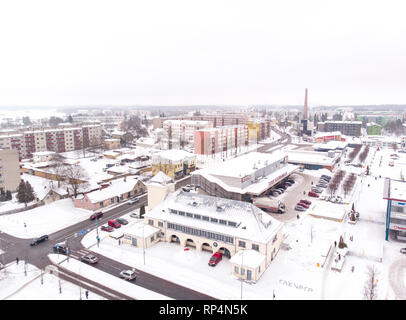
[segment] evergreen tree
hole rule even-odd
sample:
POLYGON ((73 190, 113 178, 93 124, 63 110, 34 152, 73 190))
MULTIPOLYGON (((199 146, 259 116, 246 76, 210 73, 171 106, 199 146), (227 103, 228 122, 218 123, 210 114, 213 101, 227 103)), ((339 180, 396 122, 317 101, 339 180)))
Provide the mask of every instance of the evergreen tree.
POLYGON ((140 209, 140 218, 142 218, 145 213, 145 207, 143 204, 140 209))
POLYGON ((26 185, 24 181, 25 180, 21 180, 21 181, 17 189, 17 196, 18 202, 22 203, 26 203, 26 185))
POLYGON ((3 202, 7 200, 6 198, 6 194, 3 188, 1 188, 0 191, 0 201, 3 202))
POLYGON ((12 195, 10 190, 7 190, 6 193, 6 200, 12 200, 12 195))
POLYGON ((26 199, 27 203, 33 201, 35 198, 35 194, 33 189, 30 183, 27 180, 26 185, 26 197, 27 197, 26 199))

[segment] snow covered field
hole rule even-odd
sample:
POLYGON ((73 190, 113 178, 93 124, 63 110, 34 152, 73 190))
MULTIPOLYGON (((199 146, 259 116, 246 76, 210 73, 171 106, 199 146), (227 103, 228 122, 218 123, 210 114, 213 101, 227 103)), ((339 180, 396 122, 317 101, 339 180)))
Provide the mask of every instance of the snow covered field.
MULTIPOLYGON (((405 244, 385 241, 385 220, 386 202, 382 197, 384 180, 378 176, 393 175, 402 168, 402 155, 393 168, 387 165, 393 150, 375 151, 372 147, 368 159, 372 176, 363 176, 363 183, 359 183, 352 196, 356 209, 360 214, 360 219, 355 225, 321 218, 315 218, 304 212, 299 220, 295 218, 285 223, 286 246, 291 249, 281 249, 268 268, 256 284, 242 283, 231 275, 231 265, 226 257, 215 267, 209 267, 207 263, 211 254, 190 249, 186 251, 177 244, 161 242, 145 250, 145 265, 143 250, 126 244, 120 244, 105 232, 101 232, 101 241, 99 249, 95 243, 96 231, 91 231, 81 240, 84 246, 98 254, 113 258, 133 267, 220 299, 240 299, 242 294, 242 299, 274 299, 300 299, 312 300, 325 299, 363 299, 363 288, 367 279, 366 272, 368 267, 374 265, 378 271, 378 299, 406 299, 405 280, 400 266, 406 258, 398 251, 405 244), (341 273, 327 268, 329 261, 326 257, 328 250, 339 238, 341 234, 349 249, 341 273), (397 273, 389 273, 393 268, 397 273), (383 161, 379 167, 381 155, 383 161)), ((25 212, 0 217, 0 230, 18 237, 29 238, 45 233, 50 233, 89 218, 88 212, 73 208, 71 200, 65 199, 25 212)), ((123 281, 116 277, 97 273, 92 269, 82 268, 75 271, 75 262, 68 266, 63 262, 63 267, 82 274, 91 279, 119 288, 123 281)), ((5 298, 23 286, 10 272, 8 276, 10 283, 0 289, 0 297, 5 298)), ((134 295, 138 298, 167 299, 135 287, 127 288, 123 286, 120 290, 129 295, 134 295)), ((34 294, 30 284, 11 297, 28 297, 34 294)), ((341 164, 340 169, 359 174, 366 168, 346 167, 341 164)), ((325 173, 332 174, 327 170, 306 170, 306 174, 318 176, 325 173)), ((141 221, 126 215, 129 225, 122 226, 121 231, 141 221)), ((78 299, 79 288, 73 288, 72 295, 64 299, 78 299)), ((48 280, 54 285, 45 291, 56 291, 57 299, 59 292, 55 281, 48 280)), ((322 200, 314 199, 314 208, 321 207, 322 200)), ((34 272, 27 274, 27 279, 32 279, 39 275, 34 272)), ((38 277, 31 285, 41 286, 38 277)), ((56 298, 44 293, 44 300, 56 298)))

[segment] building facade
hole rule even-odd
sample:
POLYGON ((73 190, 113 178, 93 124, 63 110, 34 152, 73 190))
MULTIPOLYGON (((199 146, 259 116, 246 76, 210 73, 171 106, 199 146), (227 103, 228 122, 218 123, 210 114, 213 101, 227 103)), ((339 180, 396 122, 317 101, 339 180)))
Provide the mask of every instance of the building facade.
POLYGON ((406 181, 394 180, 386 177, 384 185, 383 199, 387 200, 386 223, 386 233, 385 240, 389 240, 389 238, 393 238, 405 241, 406 239, 406 181))
POLYGON ((154 176, 161 171, 166 175, 175 180, 185 176, 189 174, 196 169, 196 156, 192 153, 187 152, 182 150, 171 149, 152 155, 152 175, 154 176))
POLYGON ((207 251, 213 253, 219 251, 226 257, 231 258, 240 251, 251 250, 255 251, 257 256, 263 257, 262 261, 253 265, 247 255, 244 265, 239 264, 238 261, 233 261, 233 274, 236 266, 245 270, 242 276, 244 280, 256 282, 276 256, 284 239, 283 224, 250 203, 203 195, 181 192, 170 194, 166 200, 144 215, 145 222, 150 226, 160 229, 160 240, 184 247, 190 247, 200 251, 207 251))
POLYGON ((11 133, 0 135, 0 148, 7 149, 14 149, 19 150, 20 158, 31 158, 35 152, 53 151, 58 153, 82 149, 91 146, 101 144, 102 127, 98 124, 92 125, 84 125, 79 127, 46 128, 39 130, 18 130, 11 133))
POLYGON ((357 137, 361 135, 361 130, 362 122, 360 121, 326 121, 324 122, 319 122, 317 125, 317 130, 320 131, 327 132, 340 131, 342 135, 355 136, 357 137))
POLYGON ((180 120, 179 120, 167 120, 163 122, 164 136, 164 145, 166 145, 168 149, 178 149, 188 145, 193 145, 194 139, 194 135, 195 131, 203 129, 212 127, 211 123, 207 121, 180 120))
POLYGON ((194 136, 194 153, 196 154, 208 156, 234 149, 244 146, 248 146, 248 126, 244 125, 235 125, 233 126, 228 126, 205 129, 195 131, 194 136))
POLYGON ((19 160, 19 154, 17 150, 8 150, 0 149, 0 189, 3 189, 4 192, 8 190, 12 192, 16 191, 17 188, 21 180, 21 174, 19 160))

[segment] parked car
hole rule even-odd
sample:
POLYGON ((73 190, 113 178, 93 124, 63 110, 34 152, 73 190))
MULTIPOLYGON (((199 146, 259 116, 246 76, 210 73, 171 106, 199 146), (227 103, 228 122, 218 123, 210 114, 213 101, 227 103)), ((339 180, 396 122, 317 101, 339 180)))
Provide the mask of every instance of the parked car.
POLYGON ((310 206, 306 204, 301 202, 298 202, 296 205, 304 207, 306 209, 310 208, 308 207, 310 206))
POLYGON ((90 220, 100 219, 103 215, 103 212, 97 212, 95 213, 90 216, 90 220))
POLYGON ((102 231, 112 232, 114 229, 114 228, 108 225, 103 225, 101 228, 102 231))
POLYGON ((311 205, 311 201, 302 199, 301 201, 300 199, 300 203, 305 203, 303 204, 311 205))
POLYGON ((94 264, 98 262, 98 258, 94 255, 92 254, 89 254, 85 255, 81 257, 81 261, 89 264, 94 264))
POLYGON ((121 226, 121 224, 116 220, 108 220, 108 226, 110 226, 114 228, 120 228, 121 226))
POLYGON ((291 178, 286 179, 285 181, 289 182, 293 184, 295 183, 295 180, 291 178))
POLYGON ((56 253, 67 254, 67 251, 68 247, 63 243, 59 244, 56 244, 53 248, 53 252, 56 253))
POLYGON ((275 191, 270 193, 272 194, 271 195, 274 197, 277 197, 281 194, 279 192, 275 191))
POLYGON ((318 193, 322 193, 322 189, 321 189, 317 187, 313 187, 312 186, 311 191, 318 193))
POLYGON ((405 150, 401 149, 403 150, 400 150, 397 152, 402 153, 406 153, 406 148, 405 150))
POLYGON ((327 180, 321 179, 320 178, 319 183, 327 184, 331 181, 327 180))
POLYGON ((41 236, 32 240, 30 244, 32 246, 38 245, 39 244, 47 240, 48 240, 48 235, 45 235, 41 236))
POLYGON ((406 254, 406 248, 401 248, 400 251, 402 254, 406 254))
POLYGON ((182 190, 185 192, 190 192, 190 189, 185 187, 182 187, 182 190))
POLYGON ((308 196, 313 197, 319 197, 319 194, 315 193, 316 192, 309 191, 308 194, 308 196))
POLYGON ((135 198, 130 199, 127 203, 130 205, 134 204, 138 202, 139 202, 139 198, 135 197, 135 198))
POLYGON ((210 259, 208 265, 211 266, 216 266, 222 259, 222 254, 221 252, 217 252, 213 254, 210 259))
POLYGON ((285 189, 281 188, 277 188, 276 191, 279 191, 280 195, 281 194, 285 192, 285 189))
POLYGON ((122 270, 120 273, 120 278, 125 278, 123 279, 128 280, 130 281, 136 279, 137 275, 134 271, 130 270, 122 270))
POLYGON ((293 185, 293 183, 289 182, 284 182, 284 186, 285 185, 289 187, 293 185))
POLYGON ((126 219, 122 218, 117 218, 119 219, 115 219, 122 225, 127 225, 128 223, 128 221, 126 219))
POLYGON ((300 205, 296 205, 295 208, 296 211, 304 211, 307 209, 305 208, 300 205))
POLYGON ((322 183, 318 183, 316 186, 316 187, 323 188, 327 188, 327 185, 322 183))
POLYGON ((140 217, 139 213, 135 212, 133 214, 132 212, 129 216, 132 218, 139 218, 140 217))
POLYGON ((325 175, 321 175, 321 178, 325 178, 329 180, 331 179, 331 176, 325 175))

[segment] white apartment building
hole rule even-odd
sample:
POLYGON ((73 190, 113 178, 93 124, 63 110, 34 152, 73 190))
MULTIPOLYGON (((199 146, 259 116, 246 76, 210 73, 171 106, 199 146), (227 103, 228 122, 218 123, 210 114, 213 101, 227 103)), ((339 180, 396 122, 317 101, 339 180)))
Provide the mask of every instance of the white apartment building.
POLYGON ((0 189, 6 191, 8 190, 14 192, 17 188, 21 180, 21 177, 19 161, 19 154, 17 150, 8 150, 0 149, 0 189))
POLYGON ((59 152, 63 152, 77 150, 97 144, 101 141, 102 128, 100 124, 94 124, 92 125, 85 125, 74 127, 46 128, 31 130, 23 130, 10 132, 0 135, 0 148, 5 149, 15 149, 19 150, 20 158, 31 158, 34 152, 52 151, 59 152))
POLYGON ((163 122, 164 136, 164 143, 167 149, 177 149, 182 148, 187 145, 193 145, 194 141, 194 134, 196 130, 212 127, 212 123, 208 121, 177 120, 167 120, 163 122))

